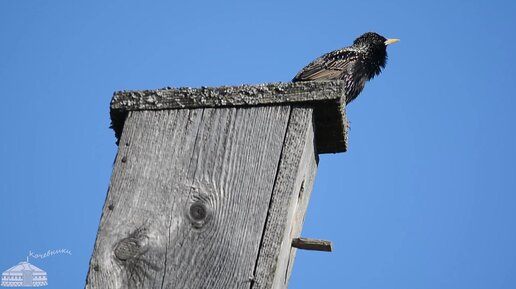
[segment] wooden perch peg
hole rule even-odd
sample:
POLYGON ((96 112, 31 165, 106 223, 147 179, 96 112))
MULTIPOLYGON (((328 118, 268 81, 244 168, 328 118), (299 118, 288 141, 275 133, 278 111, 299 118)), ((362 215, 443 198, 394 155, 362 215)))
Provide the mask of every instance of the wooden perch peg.
POLYGON ((331 252, 332 250, 332 241, 314 239, 304 238, 294 238, 292 241, 292 246, 299 249, 310 250, 320 251, 331 252))

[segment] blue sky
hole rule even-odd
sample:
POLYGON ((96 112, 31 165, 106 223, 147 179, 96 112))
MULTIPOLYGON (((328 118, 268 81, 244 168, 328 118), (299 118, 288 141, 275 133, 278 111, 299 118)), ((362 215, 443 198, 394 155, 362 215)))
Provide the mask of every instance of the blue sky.
POLYGON ((290 288, 394 288, 399 289, 516 288, 516 113, 515 1, 244 1, 87 1, 26 1, 5 0, 0 2, 0 94, 2 99, 0 157, 0 228, 0 271, 4 270, 25 259, 29 251, 40 253, 55 249, 69 249, 73 255, 62 254, 30 261, 50 273, 49 288, 83 288, 116 150, 114 135, 109 128, 109 102, 114 90, 151 89, 165 87, 234 85, 289 81, 302 66, 321 54, 350 44, 358 35, 370 30, 402 41, 389 47, 389 62, 383 74, 371 81, 347 110, 351 127, 348 153, 322 156, 304 230, 304 236, 333 240, 334 253, 298 252, 290 288))

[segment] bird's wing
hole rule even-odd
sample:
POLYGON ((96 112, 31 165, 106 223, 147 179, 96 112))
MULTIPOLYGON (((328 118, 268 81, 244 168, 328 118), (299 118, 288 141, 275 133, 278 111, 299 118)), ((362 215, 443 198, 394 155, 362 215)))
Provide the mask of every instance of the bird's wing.
POLYGON ((294 77, 293 81, 305 81, 326 79, 328 80, 337 79, 341 79, 344 73, 350 69, 358 59, 359 55, 356 51, 345 48, 343 49, 337 50, 326 54, 316 59, 305 67, 294 77))

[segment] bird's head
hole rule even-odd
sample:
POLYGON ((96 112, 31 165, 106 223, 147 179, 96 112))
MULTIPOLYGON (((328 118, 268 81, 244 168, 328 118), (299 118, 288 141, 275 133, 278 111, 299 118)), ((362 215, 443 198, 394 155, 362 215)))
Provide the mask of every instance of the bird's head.
POLYGON ((400 40, 398 39, 388 39, 374 32, 366 32, 360 36, 354 41, 353 45, 359 47, 372 48, 372 47, 384 49, 387 45, 398 42, 400 40))
POLYGON ((387 59, 387 53, 386 49, 387 45, 398 42, 400 39, 388 39, 374 32, 367 32, 358 37, 354 42, 352 46, 359 50, 364 51, 367 59, 366 70, 368 73, 368 78, 370 79, 376 75, 380 74, 381 69, 385 67, 387 59))

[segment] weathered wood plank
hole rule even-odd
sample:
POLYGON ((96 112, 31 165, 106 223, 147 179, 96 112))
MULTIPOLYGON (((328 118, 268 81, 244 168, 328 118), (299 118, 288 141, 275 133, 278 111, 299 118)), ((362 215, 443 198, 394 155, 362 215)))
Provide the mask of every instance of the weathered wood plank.
MULTIPOLYGON (((295 208, 290 235, 290 240, 284 240, 283 242, 288 242, 292 239, 301 235, 302 230, 307 209, 310 199, 316 175, 318 163, 318 155, 316 158, 310 157, 314 154, 318 154, 314 150, 314 146, 307 141, 303 155, 301 167, 304 168, 304 180, 299 189, 299 196, 295 208)), ((287 274, 285 280, 285 287, 291 275, 297 249, 291 247, 289 255, 287 274)), ((313 131, 308 130, 308 139, 314 138, 313 131)), ((287 250, 286 246, 281 249, 287 250)))
POLYGON ((290 106, 267 106, 252 108, 185 109, 165 111, 135 111, 129 113, 120 142, 110 187, 103 212, 88 276, 86 288, 247 288, 251 286, 254 269, 268 209, 290 112, 290 106))
POLYGON ((296 249, 291 247, 291 238, 299 236, 301 229, 306 208, 310 196, 317 167, 318 157, 314 149, 313 109, 309 107, 295 107, 292 111, 281 159, 270 206, 266 225, 255 272, 255 282, 251 289, 264 288, 286 289, 296 249))
POLYGON ((316 143, 318 153, 329 153, 342 152, 346 150, 347 136, 347 121, 345 115, 345 96, 342 81, 317 81, 313 82, 279 83, 252 85, 192 88, 168 88, 155 90, 127 91, 115 92, 111 102, 111 112, 112 126, 118 139, 122 131, 127 111, 144 110, 165 110, 187 108, 228 107, 243 107, 273 105, 281 105, 305 103, 315 108, 316 143))
POLYGON ((188 174, 194 182, 194 186, 200 188, 189 198, 194 202, 201 202, 211 214, 206 217, 206 224, 196 230, 190 229, 178 237, 172 250, 176 254, 168 254, 174 265, 167 270, 167 279, 164 284, 164 288, 249 288, 251 275, 253 271, 273 186, 290 111, 289 106, 279 106, 250 109, 207 109, 200 129, 198 142, 188 174), (177 245, 179 240, 192 241, 192 248, 177 245))
POLYGON ((274 83, 254 85, 250 85, 191 88, 186 87, 180 88, 167 88, 155 90, 127 91, 123 91, 115 92, 111 104, 111 108, 115 110, 121 109, 128 110, 153 110, 187 108, 193 108, 247 106, 290 104, 302 102, 340 102, 344 95, 342 81, 315 81, 313 82, 279 83, 274 83))
POLYGON ((86 288, 160 288, 165 272, 167 249, 170 234, 182 221, 172 219, 172 212, 182 211, 183 207, 176 195, 180 188, 172 188, 167 180, 172 179, 184 180, 192 156, 203 109, 152 112, 148 111, 131 112, 128 118, 119 148, 100 224, 94 251, 90 264, 86 288), (124 246, 131 250, 123 250, 124 246))

